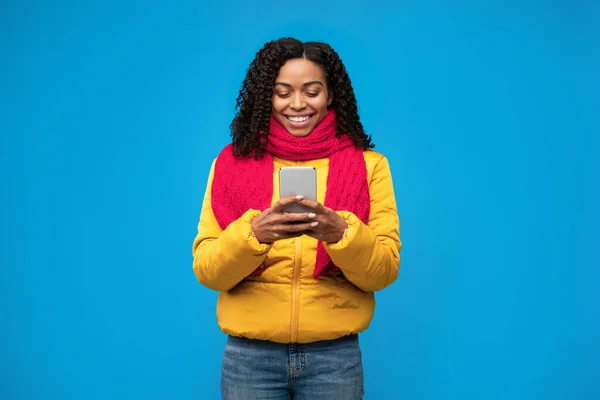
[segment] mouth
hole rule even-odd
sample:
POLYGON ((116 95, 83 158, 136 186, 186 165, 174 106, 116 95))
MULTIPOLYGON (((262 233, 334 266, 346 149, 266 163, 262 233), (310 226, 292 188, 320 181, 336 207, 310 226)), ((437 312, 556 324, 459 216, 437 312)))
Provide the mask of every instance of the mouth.
POLYGON ((306 125, 307 125, 310 120, 315 114, 309 114, 311 115, 295 116, 285 115, 286 119, 290 122, 292 126, 297 127, 302 127, 306 125))

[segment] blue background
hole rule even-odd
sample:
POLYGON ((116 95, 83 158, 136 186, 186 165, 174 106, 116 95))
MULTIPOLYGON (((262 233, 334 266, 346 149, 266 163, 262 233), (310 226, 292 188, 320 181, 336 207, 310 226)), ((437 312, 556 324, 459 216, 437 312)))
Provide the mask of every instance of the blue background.
POLYGON ((264 42, 286 35, 329 42, 341 55, 353 80, 363 123, 392 165, 404 243, 401 276, 395 284, 379 294, 375 321, 363 336, 367 399, 600 399, 599 212, 600 3, 591 1, 466 1, 364 2, 331 1, 314 3, 150 1, 4 1, 0 7, 0 174, 2 179, 0 277, 0 399, 213 399, 219 397, 218 380, 224 338, 215 324, 215 294, 197 283, 191 268, 191 249, 210 163, 227 140, 234 102, 247 66, 264 42))

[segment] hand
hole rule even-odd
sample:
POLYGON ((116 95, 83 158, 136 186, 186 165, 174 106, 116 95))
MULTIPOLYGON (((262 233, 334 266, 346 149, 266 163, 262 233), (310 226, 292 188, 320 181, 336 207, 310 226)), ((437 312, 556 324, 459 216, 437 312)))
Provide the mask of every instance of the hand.
POLYGON ((341 240, 348 226, 347 221, 330 208, 326 207, 315 201, 307 200, 300 200, 299 204, 313 209, 316 216, 314 220, 319 223, 303 233, 316 239, 322 241, 329 243, 337 242, 341 240))
POLYGON ((260 243, 271 243, 277 240, 287 239, 300 236, 305 232, 315 227, 318 223, 314 221, 316 213, 283 213, 283 209, 288 205, 302 202, 303 196, 291 196, 280 199, 272 208, 266 209, 258 216, 252 220, 251 226, 255 236, 260 243))

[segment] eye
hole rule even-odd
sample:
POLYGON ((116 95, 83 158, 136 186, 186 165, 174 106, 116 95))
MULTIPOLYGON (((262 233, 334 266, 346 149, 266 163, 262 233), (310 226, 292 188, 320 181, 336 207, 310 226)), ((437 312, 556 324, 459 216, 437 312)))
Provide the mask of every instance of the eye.
POLYGON ((308 92, 307 91, 306 96, 311 97, 316 97, 321 93, 317 92, 308 92))
POLYGON ((276 93, 277 96, 281 98, 286 98, 290 96, 292 94, 288 93, 276 93))

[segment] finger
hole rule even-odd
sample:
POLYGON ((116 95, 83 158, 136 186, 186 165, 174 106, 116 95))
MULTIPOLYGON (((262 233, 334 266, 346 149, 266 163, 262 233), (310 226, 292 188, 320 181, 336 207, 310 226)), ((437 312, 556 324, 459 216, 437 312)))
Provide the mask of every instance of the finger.
POLYGON ((319 223, 317 221, 314 221, 310 222, 302 223, 288 224, 282 225, 278 230, 283 233, 293 233, 302 232, 314 229, 318 227, 319 223))
POLYGON ((281 213, 285 207, 291 204, 297 203, 303 200, 303 196, 299 195, 300 196, 290 196, 282 198, 275 203, 272 208, 272 212, 277 213, 281 213))
POLYGON ((320 240, 321 236, 321 234, 312 230, 306 230, 308 231, 304 231, 303 234, 316 239, 319 240, 320 240))
POLYGON ((298 237, 302 235, 304 233, 300 232, 285 232, 281 231, 283 232, 273 232, 269 233, 269 242, 278 241, 276 240, 281 240, 298 237))
POLYGON ((281 223, 290 223, 307 222, 314 219, 317 215, 314 213, 285 213, 281 215, 280 220, 281 223))
POLYGON ((299 205, 300 204, 314 210, 317 214, 319 214, 323 212, 325 208, 325 207, 318 202, 312 200, 304 199, 299 201, 299 205))

